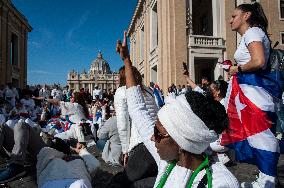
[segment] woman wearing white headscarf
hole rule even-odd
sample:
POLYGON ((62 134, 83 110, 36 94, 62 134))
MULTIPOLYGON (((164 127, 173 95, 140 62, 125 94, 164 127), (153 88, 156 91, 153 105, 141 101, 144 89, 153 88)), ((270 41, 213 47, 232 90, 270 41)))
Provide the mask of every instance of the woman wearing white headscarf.
POLYGON ((132 73, 131 64, 127 47, 126 36, 125 31, 123 45, 118 43, 119 52, 124 61, 126 72, 126 79, 128 107, 130 115, 145 145, 157 162, 158 168, 158 175, 156 179, 154 187, 197 187, 201 184, 210 187, 239 187, 237 180, 221 163, 215 163, 211 164, 204 152, 211 142, 215 141, 218 133, 222 132, 227 125, 227 116, 225 111, 221 104, 213 100, 209 100, 200 93, 192 92, 186 95, 182 95, 174 99, 170 100, 159 110, 157 119, 151 118, 146 108, 144 100, 141 92, 141 88, 136 83, 132 73))

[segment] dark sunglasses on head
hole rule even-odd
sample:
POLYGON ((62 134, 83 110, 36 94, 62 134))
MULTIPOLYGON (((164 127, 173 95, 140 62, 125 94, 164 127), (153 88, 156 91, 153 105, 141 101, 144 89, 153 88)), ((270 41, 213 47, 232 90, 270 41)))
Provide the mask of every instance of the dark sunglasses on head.
POLYGON ((154 135, 155 141, 159 143, 162 139, 169 137, 169 134, 162 134, 155 125, 154 127, 154 135))

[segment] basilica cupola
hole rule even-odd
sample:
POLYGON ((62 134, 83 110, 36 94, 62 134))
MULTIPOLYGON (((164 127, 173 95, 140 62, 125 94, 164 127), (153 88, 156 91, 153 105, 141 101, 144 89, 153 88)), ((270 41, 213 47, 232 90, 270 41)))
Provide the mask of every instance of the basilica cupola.
POLYGON ((103 56, 101 52, 99 50, 99 52, 96 59, 92 62, 90 70, 90 74, 92 75, 97 74, 107 74, 111 73, 109 65, 106 60, 103 59, 103 56))

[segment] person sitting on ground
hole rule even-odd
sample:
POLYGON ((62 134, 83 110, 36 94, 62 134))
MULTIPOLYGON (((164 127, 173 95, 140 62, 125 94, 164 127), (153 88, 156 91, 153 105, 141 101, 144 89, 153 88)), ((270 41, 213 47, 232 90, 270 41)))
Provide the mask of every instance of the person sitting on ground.
POLYGON ((23 105, 30 115, 32 114, 35 106, 35 102, 31 97, 30 95, 26 94, 24 96, 20 101, 23 105))
MULTIPOLYGON (((44 142, 43 138, 40 136, 39 131, 26 122, 29 121, 18 121, 15 125, 13 129, 8 126, 4 124, 0 125, 0 148, 4 147, 6 151, 11 152, 11 162, 5 170, 0 171, 0 183, 8 182, 13 179, 25 175, 25 169, 23 165, 25 161, 27 152, 32 156, 30 157, 36 158, 37 154, 39 153, 40 149, 46 146, 50 146, 48 142, 44 142)), ((71 100, 73 102, 67 102, 59 101, 55 99, 46 99, 46 101, 54 104, 59 105, 63 112, 63 114, 68 115, 68 121, 73 124, 70 129, 64 132, 55 135, 54 137, 64 140, 74 139, 81 143, 85 143, 85 136, 83 132, 83 128, 80 124, 81 120, 85 118, 88 113, 87 109, 83 107, 84 105, 82 98, 78 93, 74 93, 71 100), (82 104, 83 106, 79 105, 82 104)), ((42 97, 38 97, 34 99, 43 99, 42 97)))
POLYGON ((120 142, 117 126, 117 121, 116 116, 111 116, 107 121, 103 123, 101 127, 98 128, 97 135, 98 139, 103 140, 107 140, 104 147, 102 154, 102 159, 107 163, 114 166, 121 166, 120 162, 120 158, 122 150, 121 145, 121 140, 120 142))
POLYGON ((127 46, 126 35, 125 31, 123 44, 120 47, 119 51, 121 57, 124 61, 126 73, 126 92, 130 116, 140 135, 145 145, 155 159, 158 166, 158 175, 155 181, 155 187, 199 187, 202 183, 209 187, 226 187, 228 188, 239 187, 238 181, 230 171, 221 163, 212 163, 208 158, 204 152, 208 147, 211 142, 215 141, 220 133, 228 127, 228 118, 224 108, 220 103, 205 96, 197 92, 192 92, 179 96, 175 99, 170 100, 159 110, 157 119, 152 118, 148 112, 143 97, 140 86, 138 86, 132 72, 131 63, 127 46))
MULTIPOLYGON (((82 126, 80 126, 80 123, 82 123, 82 120, 86 120, 89 115, 88 109, 86 105, 85 101, 83 97, 79 92, 76 92, 72 94, 71 102, 68 102, 60 101, 56 99, 44 99, 48 102, 54 105, 60 106, 61 112, 61 116, 65 118, 69 123, 70 125, 70 129, 64 132, 55 135, 55 137, 57 137, 61 139, 66 140, 71 137, 76 139, 81 143, 86 143, 85 139, 82 126)), ((39 97, 35 98, 38 99, 43 99, 45 98, 39 97)))
POLYGON ((39 188, 60 188, 64 187, 73 188, 92 188, 91 182, 91 178, 94 174, 100 165, 100 162, 91 154, 87 150, 82 144, 77 143, 76 147, 71 149, 79 155, 79 157, 67 156, 63 153, 56 150, 52 148, 46 147, 42 148, 37 156, 37 183, 39 188))
POLYGON ((23 176, 26 172, 24 166, 26 158, 28 152, 34 161, 35 161, 37 155, 41 148, 42 148, 46 145, 40 136, 38 131, 25 122, 23 121, 18 121, 13 128, 10 127, 4 124, 0 124, 0 149, 4 148, 10 156, 10 161, 6 168, 0 171, 0 184, 8 182, 12 180, 23 176))

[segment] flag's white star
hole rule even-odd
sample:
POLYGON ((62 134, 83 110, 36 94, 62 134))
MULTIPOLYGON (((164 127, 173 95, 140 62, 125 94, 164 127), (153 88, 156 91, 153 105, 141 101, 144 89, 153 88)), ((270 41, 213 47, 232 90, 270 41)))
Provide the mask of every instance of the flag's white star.
POLYGON ((241 110, 243 110, 246 106, 246 105, 241 103, 239 97, 239 93, 238 93, 235 98, 235 103, 238 115, 241 122, 242 122, 241 115, 241 110))

